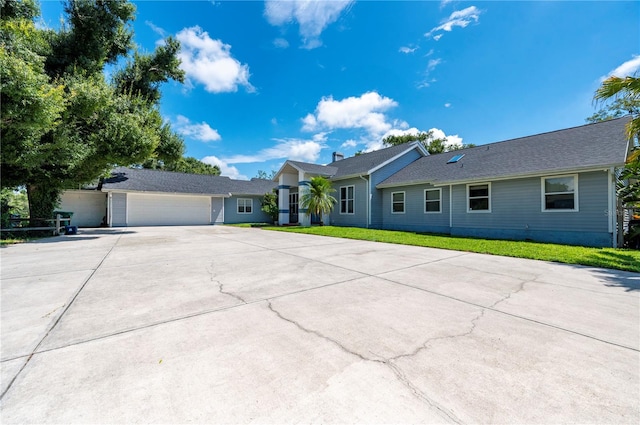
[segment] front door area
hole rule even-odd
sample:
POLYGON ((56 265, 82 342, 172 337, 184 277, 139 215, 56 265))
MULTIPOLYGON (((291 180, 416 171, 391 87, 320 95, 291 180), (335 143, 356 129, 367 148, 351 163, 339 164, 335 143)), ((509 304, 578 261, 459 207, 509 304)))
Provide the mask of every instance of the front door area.
POLYGON ((289 223, 293 224, 298 223, 298 193, 290 193, 289 196, 289 223))

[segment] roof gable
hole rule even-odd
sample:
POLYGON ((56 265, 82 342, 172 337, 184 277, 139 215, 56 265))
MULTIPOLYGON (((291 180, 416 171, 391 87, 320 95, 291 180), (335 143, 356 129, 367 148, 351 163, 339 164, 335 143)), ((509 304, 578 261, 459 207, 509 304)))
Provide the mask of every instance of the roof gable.
POLYGON ((442 184, 447 183, 496 179, 539 174, 568 172, 591 168, 620 166, 624 164, 628 151, 629 142, 625 132, 625 127, 630 118, 625 117, 617 119, 484 145, 457 151, 423 157, 381 182, 377 187, 388 187, 409 184, 427 183, 442 184), (454 155, 465 155, 454 163, 447 163, 454 155))
POLYGON ((351 176, 369 174, 389 163, 410 151, 416 149, 423 155, 428 155, 419 142, 413 142, 394 146, 335 161, 327 165, 337 168, 337 172, 331 177, 334 179, 346 178, 351 176))

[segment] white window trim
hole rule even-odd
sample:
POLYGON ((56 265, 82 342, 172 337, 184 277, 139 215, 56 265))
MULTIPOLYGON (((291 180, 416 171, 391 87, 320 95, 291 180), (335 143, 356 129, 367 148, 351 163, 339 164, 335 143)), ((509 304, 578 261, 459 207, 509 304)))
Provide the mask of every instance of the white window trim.
POLYGON ((347 185, 345 186, 341 186, 339 190, 340 190, 340 210, 339 214, 342 215, 355 215, 356 209, 355 196, 356 192, 355 189, 355 185, 347 185), (348 189, 349 187, 353 188, 353 197, 351 200, 353 203, 353 212, 348 212, 348 200, 349 202, 348 193, 348 189), (346 212, 342 212, 342 189, 346 187, 346 191, 347 197, 345 198, 346 204, 346 212))
POLYGON ((488 213, 492 213, 492 193, 491 182, 481 182, 477 183, 470 183, 466 185, 466 199, 467 213, 479 214, 488 213), (488 210, 470 210, 470 203, 469 188, 472 186, 479 186, 482 185, 488 185, 488 210))
POLYGON ((249 214, 253 214, 253 199, 249 198, 238 198, 237 201, 237 214, 243 214, 241 215, 249 214), (240 212, 240 201, 243 201, 245 212, 240 212), (251 212, 246 212, 246 208, 247 204, 246 201, 249 201, 249 204, 251 208, 251 212))
POLYGON ((567 174, 563 175, 559 175, 547 176, 541 177, 541 212, 548 213, 554 213, 579 212, 579 194, 578 185, 579 183, 578 174, 567 174), (547 194, 545 190, 545 180, 552 178, 561 178, 564 177, 573 177, 574 181, 574 209, 546 209, 546 196, 547 194))
POLYGON ((404 191, 394 191, 396 192, 391 192, 391 214, 405 214, 406 210, 406 192, 404 191), (393 195, 398 193, 402 193, 403 195, 403 203, 402 201, 403 207, 403 211, 401 212, 394 212, 393 206, 394 204, 393 195))
MULTIPOLYGON (((425 189, 424 192, 424 213, 427 214, 441 214, 442 212, 442 189, 440 188, 432 188, 430 189, 425 189), (426 193, 429 191, 438 191, 439 193, 439 210, 437 211, 427 211, 426 205, 427 201, 426 193)), ((434 202, 436 201, 431 201, 434 202)))

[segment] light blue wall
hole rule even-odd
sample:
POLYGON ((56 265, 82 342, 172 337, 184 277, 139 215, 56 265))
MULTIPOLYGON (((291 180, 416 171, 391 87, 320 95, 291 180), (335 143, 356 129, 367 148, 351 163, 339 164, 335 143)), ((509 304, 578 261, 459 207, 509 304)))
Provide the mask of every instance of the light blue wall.
POLYGON ((383 228, 383 194, 381 190, 376 189, 376 185, 380 183, 406 166, 420 158, 422 156, 415 148, 409 152, 391 163, 374 172, 371 176, 371 223, 372 228, 383 228))
POLYGON ((218 197, 211 197, 211 222, 214 224, 220 224, 224 222, 223 218, 224 218, 223 210, 224 208, 224 198, 218 197))
POLYGON ((224 199, 224 224, 249 223, 259 223, 270 222, 271 220, 268 215, 261 210, 261 204, 262 196, 253 195, 241 196, 234 196, 224 199), (238 214, 237 209, 237 198, 247 199, 248 198, 253 200, 252 210, 252 214, 238 214))
POLYGON ((337 191, 333 194, 337 201, 330 215, 331 225, 357 227, 366 227, 367 223, 367 185, 365 181, 358 177, 354 178, 336 181, 332 181, 332 186, 337 191), (354 185, 354 214, 340 214, 340 188, 344 186, 349 186, 354 185))
POLYGON ((558 243, 566 243, 591 246, 612 246, 612 237, 608 230, 608 173, 603 171, 578 174, 578 190, 579 212, 541 212, 542 193, 540 177, 491 182, 491 213, 467 213, 466 185, 453 185, 453 209, 451 234, 493 238, 524 239, 558 243))
POLYGON ((385 229, 400 230, 435 233, 449 233, 449 186, 441 188, 441 213, 425 213, 425 206, 424 193, 425 189, 437 189, 430 185, 416 185, 402 188, 386 188, 381 191, 383 224, 385 229), (405 191, 405 214, 392 214, 391 194, 398 191, 405 191))
POLYGON ((127 226, 126 216, 127 202, 126 193, 112 193, 111 206, 112 209, 111 214, 111 226, 119 227, 120 226, 127 226))

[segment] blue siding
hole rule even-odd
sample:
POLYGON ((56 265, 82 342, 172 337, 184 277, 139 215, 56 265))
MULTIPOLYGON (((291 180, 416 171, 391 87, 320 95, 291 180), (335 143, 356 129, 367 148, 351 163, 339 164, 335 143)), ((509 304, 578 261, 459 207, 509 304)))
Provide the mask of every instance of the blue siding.
POLYGON ((356 176, 356 178, 334 181, 332 183, 333 188, 337 191, 333 194, 337 201, 330 215, 330 221, 332 225, 355 227, 366 227, 367 223, 367 182, 356 176), (344 186, 350 186, 354 185, 354 214, 340 214, 340 188, 344 186))
POLYGON ((383 191, 375 188, 378 184, 408 165, 423 156, 415 149, 414 149, 391 163, 372 173, 371 178, 371 226, 373 228, 383 228, 383 191))
POLYGON ((224 222, 223 218, 224 214, 223 215, 224 205, 224 198, 216 197, 211 197, 211 218, 212 224, 220 224, 224 222))
POLYGON ((112 193, 111 206, 112 209, 111 214, 111 226, 127 226, 127 217, 126 213, 127 207, 127 193, 112 193))
POLYGON ((497 181, 491 182, 491 213, 467 213, 466 185, 453 185, 453 199, 452 234, 492 238, 529 239, 547 242, 564 243, 592 246, 612 246, 612 237, 608 230, 608 174, 604 171, 582 173, 578 174, 578 190, 579 212, 541 212, 542 198, 541 177, 497 181))
POLYGON ((382 203, 382 216, 385 229, 400 230, 406 230, 419 232, 440 233, 449 233, 449 186, 441 187, 441 197, 440 202, 441 212, 437 213, 425 213, 425 189, 437 189, 430 185, 416 185, 399 188, 386 188, 381 191, 382 203), (391 194, 398 191, 405 191, 405 214, 392 214, 391 194))
POLYGON ((249 195, 245 196, 235 196, 224 199, 224 223, 228 224, 245 223, 258 223, 271 222, 269 216, 261 210, 261 204, 262 196, 249 195), (252 208, 252 212, 249 214, 238 214, 237 201, 239 199, 253 199, 252 208))

